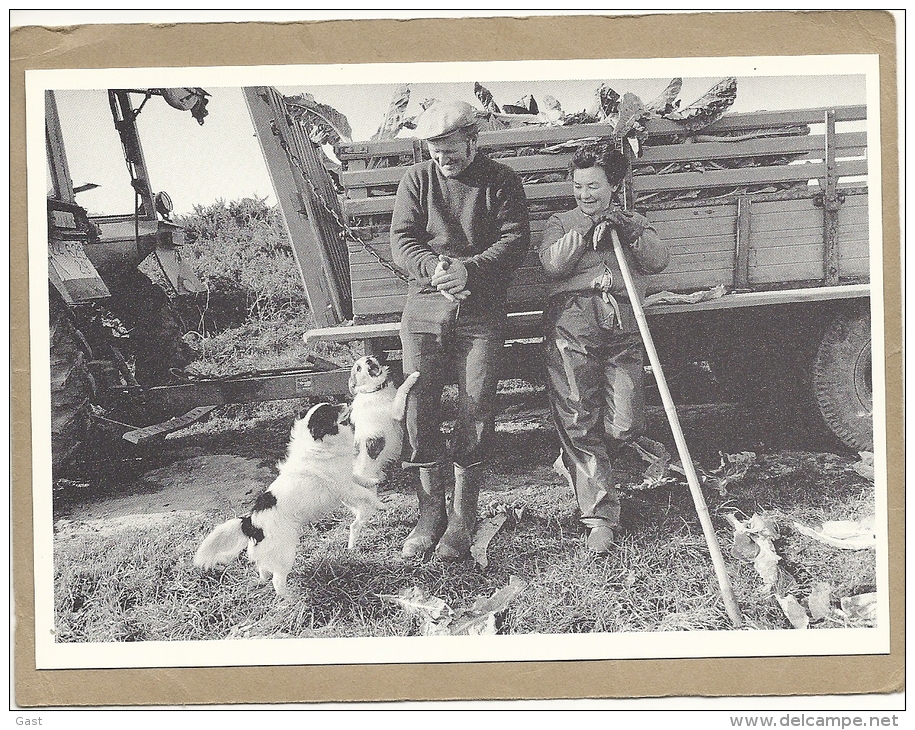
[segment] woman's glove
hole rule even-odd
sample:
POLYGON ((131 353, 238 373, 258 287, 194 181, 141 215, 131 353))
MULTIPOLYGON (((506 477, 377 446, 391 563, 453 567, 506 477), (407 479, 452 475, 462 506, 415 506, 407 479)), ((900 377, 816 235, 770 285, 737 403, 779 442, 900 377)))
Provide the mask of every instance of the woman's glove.
POLYGON ((608 227, 615 228, 621 241, 624 245, 630 246, 636 242, 648 226, 647 220, 641 215, 632 211, 627 211, 617 207, 613 207, 600 215, 594 232, 594 245, 597 250, 604 250, 612 248, 611 238, 605 233, 608 227))

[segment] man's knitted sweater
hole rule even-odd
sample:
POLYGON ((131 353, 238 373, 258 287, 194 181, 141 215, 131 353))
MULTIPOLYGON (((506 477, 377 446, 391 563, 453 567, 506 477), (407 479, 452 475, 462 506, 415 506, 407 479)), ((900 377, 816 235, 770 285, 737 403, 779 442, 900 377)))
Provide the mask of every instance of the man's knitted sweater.
POLYGON ((467 290, 471 293, 460 309, 466 313, 483 313, 501 309, 512 274, 522 263, 530 245, 530 235, 526 199, 520 177, 508 167, 477 153, 470 165, 458 176, 446 179, 432 160, 408 168, 398 187, 391 228, 392 255, 395 263, 409 274, 409 295, 437 292, 430 282, 441 254, 463 261, 468 271, 467 290))

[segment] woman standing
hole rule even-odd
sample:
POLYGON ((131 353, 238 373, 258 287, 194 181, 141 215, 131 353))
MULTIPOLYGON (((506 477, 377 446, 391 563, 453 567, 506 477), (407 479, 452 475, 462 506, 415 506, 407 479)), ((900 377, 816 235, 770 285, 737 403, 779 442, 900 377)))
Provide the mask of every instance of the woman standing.
POLYGON ((609 228, 617 229, 639 296, 644 298, 646 275, 660 272, 668 265, 670 253, 646 219, 638 213, 622 210, 615 198, 627 170, 626 158, 619 150, 591 144, 578 149, 569 166, 577 208, 549 218, 538 254, 550 284, 550 299, 545 313, 547 380, 551 412, 562 446, 560 457, 578 502, 582 522, 588 530, 587 547, 597 553, 609 553, 619 524, 620 505, 610 469, 621 448, 644 431, 643 348, 633 312, 613 249, 609 228))

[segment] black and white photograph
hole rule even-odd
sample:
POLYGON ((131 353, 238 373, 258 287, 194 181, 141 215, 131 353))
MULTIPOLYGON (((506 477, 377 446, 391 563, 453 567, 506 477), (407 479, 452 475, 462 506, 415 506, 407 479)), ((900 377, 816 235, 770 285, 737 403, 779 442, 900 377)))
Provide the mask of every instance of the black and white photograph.
POLYGON ((875 55, 321 65, 220 68, 137 68, 28 71, 26 79, 29 226, 36 665, 38 669, 639 659, 886 654, 890 651, 884 367, 884 333, 878 63, 875 55), (35 285, 47 254, 48 287, 35 285))

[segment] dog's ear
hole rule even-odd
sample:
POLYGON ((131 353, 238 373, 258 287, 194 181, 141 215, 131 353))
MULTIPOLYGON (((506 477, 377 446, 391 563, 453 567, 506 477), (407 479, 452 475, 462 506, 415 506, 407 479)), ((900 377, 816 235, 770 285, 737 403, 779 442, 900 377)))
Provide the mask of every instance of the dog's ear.
POLYGON ((349 390, 351 395, 356 395, 357 390, 356 390, 363 375, 367 368, 366 357, 361 357, 355 361, 351 368, 348 384, 349 390))
POLYGON ((312 409, 307 417, 307 421, 306 425, 312 437, 315 441, 319 441, 326 436, 339 434, 338 415, 338 407, 330 403, 322 403, 312 409))

